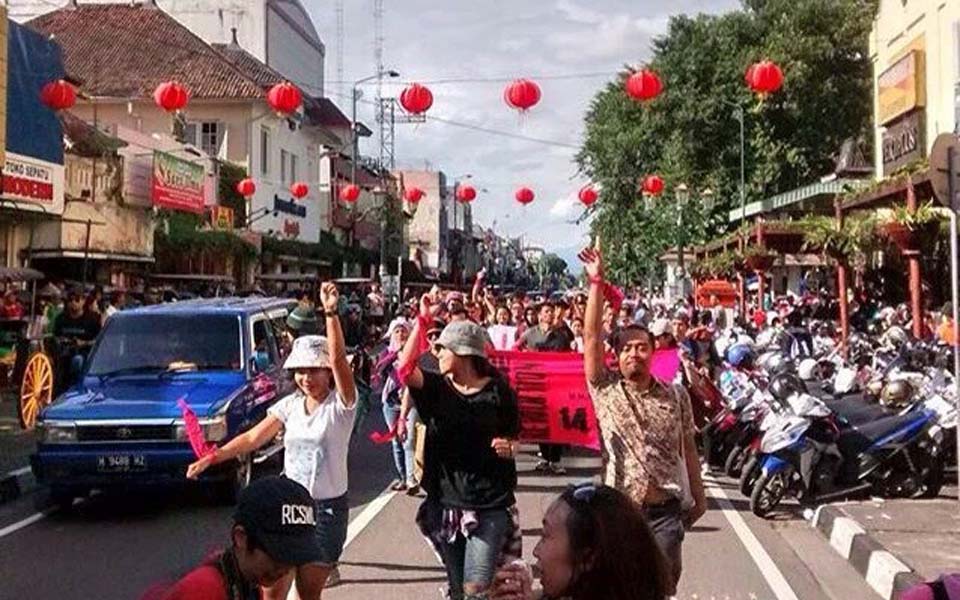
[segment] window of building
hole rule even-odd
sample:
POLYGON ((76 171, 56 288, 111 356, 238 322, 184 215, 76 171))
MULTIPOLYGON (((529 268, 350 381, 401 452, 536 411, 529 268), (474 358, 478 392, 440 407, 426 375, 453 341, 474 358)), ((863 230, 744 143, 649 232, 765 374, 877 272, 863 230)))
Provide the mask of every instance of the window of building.
POLYGON ((288 176, 288 172, 289 154, 286 150, 281 149, 280 154, 280 167, 281 183, 285 185, 289 182, 288 176))
POLYGON ((224 139, 225 125, 217 121, 200 121, 198 122, 188 122, 185 126, 184 132, 186 141, 191 144, 200 148, 206 153, 211 156, 218 156, 224 139))
POLYGON ((290 175, 289 180, 291 183, 298 181, 298 158, 296 154, 290 154, 289 161, 290 159, 290 175))
POLYGON ((261 127, 260 144, 260 171, 262 175, 269 175, 270 171, 270 131, 265 127, 261 127))

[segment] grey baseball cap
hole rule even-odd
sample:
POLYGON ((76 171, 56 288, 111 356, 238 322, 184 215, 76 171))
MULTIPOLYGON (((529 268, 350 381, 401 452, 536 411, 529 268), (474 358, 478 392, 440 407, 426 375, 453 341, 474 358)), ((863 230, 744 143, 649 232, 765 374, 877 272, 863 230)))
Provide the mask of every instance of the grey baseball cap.
POLYGON ((490 342, 489 336, 486 330, 472 321, 453 321, 445 327, 437 341, 437 345, 444 347, 459 356, 475 356, 486 357, 486 347, 490 342))

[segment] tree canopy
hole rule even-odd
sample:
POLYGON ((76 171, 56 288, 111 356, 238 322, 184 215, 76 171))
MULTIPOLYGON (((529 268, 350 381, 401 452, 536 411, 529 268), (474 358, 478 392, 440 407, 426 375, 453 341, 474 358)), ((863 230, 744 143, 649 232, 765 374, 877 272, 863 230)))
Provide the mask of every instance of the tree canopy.
POLYGON ((670 21, 667 33, 654 41, 652 57, 648 64, 665 82, 660 97, 646 103, 635 102, 623 92, 623 81, 631 72, 626 69, 596 94, 586 115, 586 136, 577 157, 579 168, 601 188, 601 200, 593 208, 592 232, 601 237, 611 277, 623 283, 639 281, 659 270, 658 258, 669 246, 699 242, 728 230, 727 211, 740 205, 740 144, 737 106, 745 110, 746 203, 804 185, 833 170, 834 158, 845 139, 863 136, 868 142, 872 107, 871 65, 868 58, 868 37, 876 7, 875 0, 745 0, 743 9, 720 15, 675 16, 670 21), (784 70, 784 88, 760 101, 745 85, 744 76, 747 66, 761 59, 773 60, 784 70), (646 175, 655 173, 663 178, 667 186, 651 211, 644 211, 637 184, 646 175), (691 197, 679 226, 674 188, 683 181, 691 188, 691 197), (716 207, 709 213, 697 205, 698 192, 708 187, 715 193, 716 207))

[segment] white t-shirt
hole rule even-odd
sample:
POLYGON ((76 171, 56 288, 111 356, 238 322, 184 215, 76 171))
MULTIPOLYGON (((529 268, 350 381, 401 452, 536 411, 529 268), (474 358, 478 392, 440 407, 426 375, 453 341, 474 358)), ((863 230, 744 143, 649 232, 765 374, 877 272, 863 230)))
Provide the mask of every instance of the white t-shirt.
POLYGON ((497 351, 511 350, 515 345, 517 338, 517 327, 497 324, 488 328, 488 333, 495 348, 497 351))
POLYGON ((340 497, 348 492, 348 451, 351 434, 356 414, 356 402, 351 409, 346 407, 342 398, 335 390, 326 399, 310 416, 306 412, 304 395, 299 392, 286 396, 268 409, 268 413, 284 423, 284 472, 286 476, 307 488, 314 499, 323 500, 340 497))
POLYGON ((380 295, 372 291, 367 297, 369 306, 368 310, 370 315, 376 317, 380 317, 384 316, 385 299, 380 295))

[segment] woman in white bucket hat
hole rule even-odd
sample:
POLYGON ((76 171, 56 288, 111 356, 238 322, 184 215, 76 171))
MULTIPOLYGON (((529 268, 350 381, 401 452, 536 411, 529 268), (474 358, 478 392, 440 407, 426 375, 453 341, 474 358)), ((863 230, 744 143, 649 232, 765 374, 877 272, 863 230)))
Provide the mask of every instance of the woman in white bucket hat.
MULTIPOLYGON (((348 516, 347 490, 348 486, 347 457, 350 437, 356 414, 356 385, 346 356, 344 338, 337 312, 339 295, 334 283, 324 283, 319 291, 326 321, 327 336, 309 335, 297 338, 284 365, 292 373, 298 389, 269 408, 266 417, 252 429, 210 454, 189 465, 187 476, 194 479, 212 465, 228 461, 264 446, 284 430, 284 475, 308 488, 315 501, 316 534, 322 550, 322 562, 298 568, 295 575, 299 597, 317 598, 340 559, 347 532, 348 516)), ((295 578, 292 574, 264 592, 265 599, 285 599, 295 578)))

